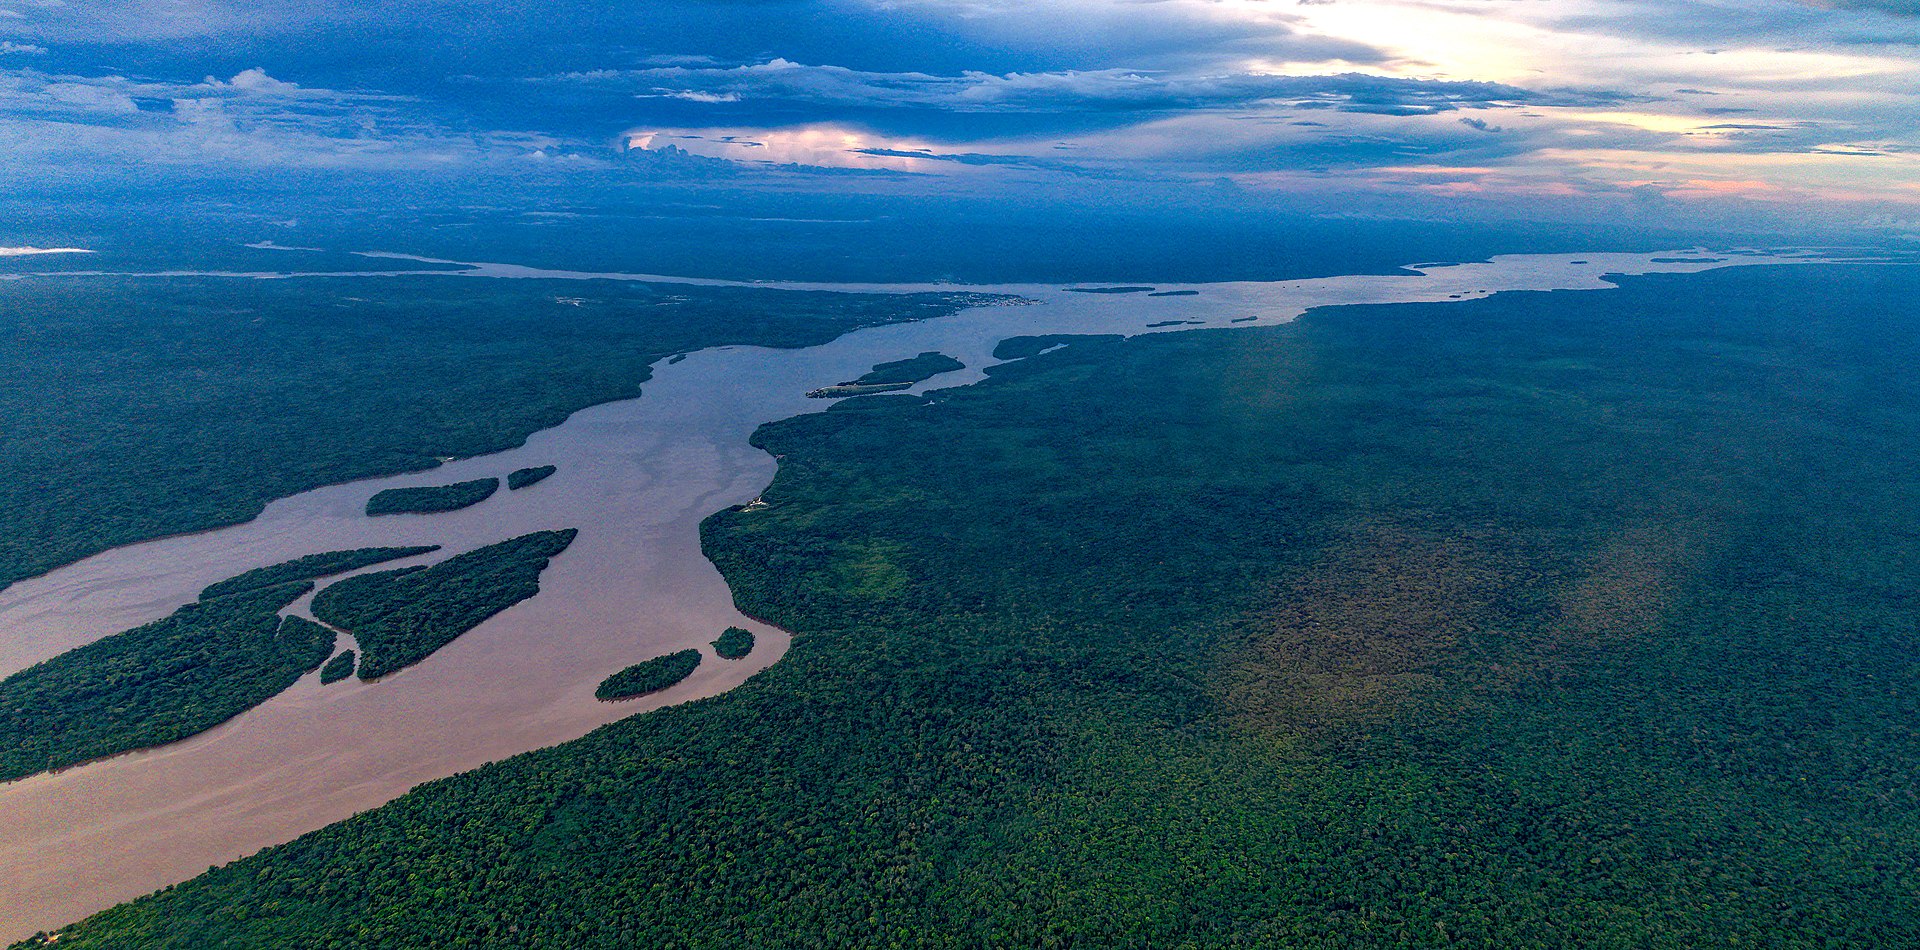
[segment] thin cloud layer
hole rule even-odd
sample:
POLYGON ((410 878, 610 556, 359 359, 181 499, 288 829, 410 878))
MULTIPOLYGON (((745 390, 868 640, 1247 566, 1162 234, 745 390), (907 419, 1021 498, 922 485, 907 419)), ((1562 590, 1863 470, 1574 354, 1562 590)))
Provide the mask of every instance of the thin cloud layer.
POLYGON ((568 74, 557 80, 630 89, 638 97, 664 97, 711 104, 770 102, 891 109, 922 109, 963 113, 1150 112, 1276 106, 1390 114, 1431 114, 1466 107, 1502 107, 1526 104, 1599 105, 1624 101, 1632 97, 1606 92, 1538 92, 1500 83, 1428 80, 1354 73, 1303 76, 1250 73, 1188 75, 1117 69, 995 75, 979 72, 943 77, 924 73, 883 73, 775 59, 764 63, 727 67, 672 67, 568 74))

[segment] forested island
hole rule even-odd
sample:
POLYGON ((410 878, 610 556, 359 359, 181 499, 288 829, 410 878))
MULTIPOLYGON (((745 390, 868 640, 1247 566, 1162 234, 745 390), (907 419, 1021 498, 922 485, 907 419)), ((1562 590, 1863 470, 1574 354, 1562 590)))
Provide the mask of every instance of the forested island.
POLYGON ((551 558, 565 550, 577 533, 572 529, 532 533, 458 555, 430 567, 419 567, 354 576, 323 589, 312 601, 313 615, 329 625, 351 632, 361 648, 357 674, 363 680, 376 679, 420 661, 494 615, 539 592, 539 577, 551 558))
POLYGON ((552 464, 518 469, 508 474, 506 481, 509 490, 520 490, 531 486, 556 473, 557 467, 552 464))
POLYGON ((320 670, 320 682, 324 685, 345 679, 352 675, 355 669, 355 650, 344 650, 330 659, 320 670))
POLYGON ((677 684, 693 673, 700 663, 701 655, 697 650, 687 649, 634 664, 607 677, 596 689, 596 698, 605 701, 617 701, 635 698, 662 690, 677 684))
POLYGON ((77 648, 0 681, 0 781, 176 740, 207 730, 275 695, 327 659, 334 634, 277 613, 313 586, 303 581, 260 588, 182 607, 169 617, 77 648))
POLYGON ((492 496, 499 489, 500 479, 489 477, 436 486, 403 487, 382 490, 371 497, 365 507, 365 513, 370 516, 441 513, 463 509, 479 503, 492 496))
POLYGON ((438 550, 438 545, 399 547, 373 547, 321 553, 250 571, 204 588, 198 598, 203 601, 228 594, 300 580, 309 580, 343 573, 376 564, 426 554, 438 550))
POLYGON ((836 398, 903 390, 940 374, 965 368, 964 364, 958 360, 937 352, 923 352, 912 358, 876 364, 871 371, 854 380, 810 391, 807 395, 814 398, 836 398))
POLYGON ((272 698, 332 654, 335 632, 302 618, 279 618, 280 610, 314 587, 312 579, 435 550, 430 547, 365 547, 290 560, 206 586, 199 600, 160 620, 92 642, 0 680, 0 781, 121 752, 171 743, 214 727, 272 698))
POLYGON ((744 629, 730 626, 712 643, 717 656, 723 659, 732 660, 742 659, 750 654, 755 644, 754 634, 744 629))
POLYGON ((279 611, 313 588, 312 579, 435 550, 431 547, 387 547, 322 553, 248 572, 204 588, 199 600, 160 620, 100 639, 0 680, 0 781, 199 734, 271 698, 328 659, 335 637, 334 632, 301 617, 279 617, 279 611))
POLYGON ((311 946, 951 946, 1904 946, 1920 943, 1920 809, 1912 808, 1920 735, 1906 726, 1920 698, 1913 600, 1920 453, 1919 272, 1889 268, 1736 269, 1691 277, 1626 278, 1619 292, 1505 295, 1462 303, 1320 310, 1291 325, 1081 344, 997 368, 981 386, 797 418, 762 429, 755 442, 784 458, 764 509, 715 515, 704 539, 745 610, 795 632, 784 659, 727 694, 621 721, 579 740, 423 786, 401 800, 61 930, 59 947, 268 946, 292 933, 311 946))

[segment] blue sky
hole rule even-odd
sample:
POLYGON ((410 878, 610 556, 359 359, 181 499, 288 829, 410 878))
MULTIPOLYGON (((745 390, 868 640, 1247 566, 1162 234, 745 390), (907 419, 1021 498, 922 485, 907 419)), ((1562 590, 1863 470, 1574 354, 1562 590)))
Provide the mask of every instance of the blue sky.
POLYGON ((589 188, 627 181, 726 181, 729 188, 1079 196, 1116 193, 1365 212, 1528 216, 1807 219, 1920 233, 1920 3, 1910 0, 1322 0, 1302 3, 1255 0, 660 0, 644 3, 411 0, 0 0, 0 185, 13 189, 182 188, 197 182, 380 176, 395 182, 524 181, 589 188))

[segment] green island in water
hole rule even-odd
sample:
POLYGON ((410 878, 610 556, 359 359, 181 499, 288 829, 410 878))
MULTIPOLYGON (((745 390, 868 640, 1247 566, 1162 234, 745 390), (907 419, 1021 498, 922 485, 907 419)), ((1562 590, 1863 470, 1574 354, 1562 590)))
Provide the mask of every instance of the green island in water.
POLYGON ((1122 338, 1117 335, 1094 335, 1051 334, 1047 335, 1026 335, 1011 337, 997 343, 992 353, 994 359, 1005 360, 1025 359, 1062 346, 1077 342, 1112 342, 1122 338))
POLYGON ((566 550, 576 535, 574 528, 533 533, 457 555, 430 567, 416 567, 349 577, 318 592, 312 603, 313 614, 323 622, 351 633, 361 648, 356 675, 365 680, 376 679, 418 662, 494 615, 539 592, 539 577, 551 558, 566 550))
POLYGON ((744 629, 730 626, 712 644, 718 657, 732 661, 741 659, 750 654, 755 644, 754 634, 744 629))
POLYGON ((391 803, 60 930, 59 947, 343 946, 686 947, 1909 946, 1920 942, 1919 649, 1912 579, 1920 575, 1920 379, 1920 268, 1819 266, 1620 279, 1618 291, 1508 294, 1461 302, 1319 309, 1290 325, 1083 342, 994 368, 986 382, 929 399, 857 400, 762 428, 754 442, 783 459, 764 508, 713 515, 702 536, 743 610, 794 633, 784 659, 728 693, 618 721, 579 740, 426 784, 391 803))
POLYGON ((280 611, 313 588, 313 579, 436 550, 428 546, 356 549, 314 555, 249 572, 204 588, 198 600, 162 619, 79 647, 0 680, 0 782, 123 752, 165 744, 199 734, 277 695, 302 675, 320 666, 333 650, 334 632, 303 617, 280 617, 280 611))
POLYGON ((557 466, 551 465, 544 465, 518 469, 510 473, 506 479, 507 487, 511 490, 520 490, 531 486, 549 477, 557 472, 557 466))
POLYGON ((921 352, 915 357, 875 365, 871 371, 854 380, 809 391, 807 395, 813 398, 835 398, 905 390, 936 375, 966 368, 960 361, 939 352, 921 352))
POLYGON ((605 701, 615 701, 635 698, 669 688, 690 676, 700 664, 701 656, 698 650, 687 649, 648 660, 625 668, 607 677, 596 690, 596 698, 605 701))
POLYGON ((489 477, 436 486, 407 487, 382 490, 371 497, 364 508, 368 516, 443 513, 467 508, 486 500, 498 490, 501 479, 489 477))
POLYGON ((320 682, 324 685, 343 680, 352 675, 355 669, 355 661, 356 653, 352 650, 345 650, 336 655, 320 668, 320 682))

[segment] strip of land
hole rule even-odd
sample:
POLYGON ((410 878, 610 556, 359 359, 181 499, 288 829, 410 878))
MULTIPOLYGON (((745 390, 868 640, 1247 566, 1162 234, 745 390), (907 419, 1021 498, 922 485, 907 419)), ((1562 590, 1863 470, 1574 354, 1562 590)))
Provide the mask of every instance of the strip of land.
POLYGON ((467 508, 486 500, 498 490, 500 482, 499 478, 482 478, 444 485, 395 488, 383 490, 370 497, 364 512, 370 516, 443 513, 467 508))
POLYGON ((701 655, 698 650, 688 649, 648 660, 625 668, 607 677, 596 690, 596 698, 605 701, 617 701, 631 699, 661 691, 677 684, 691 675, 700 663, 701 655))
POLYGON ((539 578, 551 559, 569 546, 578 532, 570 529, 532 533, 453 557, 431 567, 418 567, 356 576, 327 587, 313 599, 314 616, 328 624, 351 633, 361 648, 357 674, 363 680, 376 679, 417 663, 491 617, 540 591, 539 578))
POLYGON ((816 398, 836 398, 904 390, 937 375, 965 368, 965 363, 943 354, 931 351, 921 353, 912 358, 876 364, 871 371, 856 379, 811 391, 806 395, 816 398))

